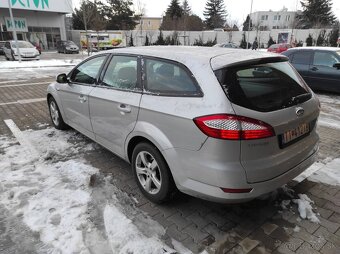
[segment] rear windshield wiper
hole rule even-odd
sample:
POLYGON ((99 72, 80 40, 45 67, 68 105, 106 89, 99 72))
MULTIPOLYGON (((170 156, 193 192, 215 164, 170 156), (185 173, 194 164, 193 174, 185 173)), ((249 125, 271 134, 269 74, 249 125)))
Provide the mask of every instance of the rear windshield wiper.
POLYGON ((295 96, 294 96, 289 99, 284 101, 284 103, 282 103, 283 107, 288 107, 294 105, 296 105, 309 100, 312 96, 312 94, 310 93, 306 93, 302 94, 299 95, 295 96))

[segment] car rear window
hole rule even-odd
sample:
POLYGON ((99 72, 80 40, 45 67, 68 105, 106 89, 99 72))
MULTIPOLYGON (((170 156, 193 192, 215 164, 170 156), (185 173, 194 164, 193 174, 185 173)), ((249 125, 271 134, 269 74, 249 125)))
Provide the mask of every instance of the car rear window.
POLYGON ((299 76, 287 62, 279 62, 277 63, 270 63, 238 67, 225 68, 215 71, 216 76, 230 101, 235 104, 243 107, 262 112, 267 112, 279 110, 285 108, 301 103, 310 99, 311 95, 307 88, 299 76))

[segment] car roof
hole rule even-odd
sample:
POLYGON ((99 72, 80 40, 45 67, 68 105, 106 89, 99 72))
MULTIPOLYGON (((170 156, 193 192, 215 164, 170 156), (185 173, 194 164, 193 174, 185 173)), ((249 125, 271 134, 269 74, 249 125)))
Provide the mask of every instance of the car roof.
POLYGON ((251 50, 214 47, 183 46, 147 46, 143 47, 138 47, 118 48, 106 51, 104 52, 115 53, 135 54, 153 57, 158 57, 179 62, 185 65, 191 69, 204 65, 211 65, 212 69, 216 70, 226 66, 238 63, 257 59, 270 58, 279 58, 286 59, 286 57, 281 55, 270 53, 251 50))
POLYGON ((332 51, 340 51, 340 48, 334 47, 297 47, 289 49, 290 53, 291 51, 304 50, 317 50, 332 51))

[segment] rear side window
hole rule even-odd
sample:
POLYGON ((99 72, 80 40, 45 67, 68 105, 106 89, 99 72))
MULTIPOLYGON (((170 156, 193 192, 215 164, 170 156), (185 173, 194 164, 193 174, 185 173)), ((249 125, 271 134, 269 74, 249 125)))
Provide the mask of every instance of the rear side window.
POLYGON ((311 94, 308 91, 303 82, 290 65, 286 62, 281 62, 279 63, 271 63, 244 67, 225 68, 214 72, 218 79, 230 101, 235 104, 246 108, 262 112, 267 112, 279 110, 306 101, 311 98, 311 94))
POLYGON ((302 52, 298 52, 294 53, 293 57, 292 58, 292 63, 294 64, 298 64, 309 65, 310 63, 310 61, 312 53, 308 51, 300 51, 302 52))
POLYGON ((199 87, 197 85, 195 80, 192 75, 185 67, 178 64, 167 61, 158 60, 152 59, 146 59, 145 63, 146 67, 146 83, 145 89, 150 92, 155 93, 159 95, 170 96, 197 96, 201 94, 199 87))
POLYGON ((336 56, 329 52, 324 52, 316 51, 314 55, 314 58, 313 65, 320 66, 324 66, 333 67, 333 65, 338 62, 339 62, 336 56))

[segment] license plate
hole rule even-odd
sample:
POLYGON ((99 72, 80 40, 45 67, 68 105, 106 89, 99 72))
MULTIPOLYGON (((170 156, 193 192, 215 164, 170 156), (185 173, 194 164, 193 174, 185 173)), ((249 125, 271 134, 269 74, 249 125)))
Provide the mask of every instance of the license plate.
POLYGON ((308 133, 309 133, 310 129, 310 125, 306 123, 300 124, 297 128, 287 131, 283 134, 282 135, 282 145, 285 145, 291 142, 308 133))

